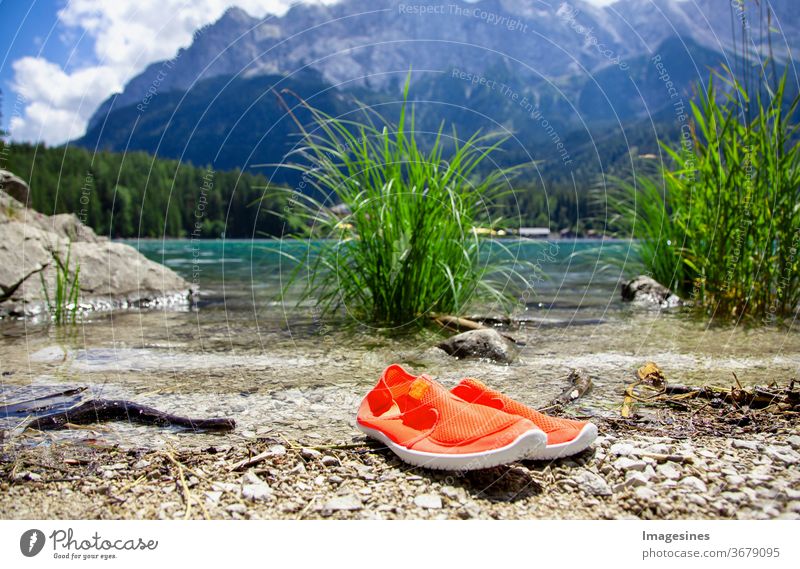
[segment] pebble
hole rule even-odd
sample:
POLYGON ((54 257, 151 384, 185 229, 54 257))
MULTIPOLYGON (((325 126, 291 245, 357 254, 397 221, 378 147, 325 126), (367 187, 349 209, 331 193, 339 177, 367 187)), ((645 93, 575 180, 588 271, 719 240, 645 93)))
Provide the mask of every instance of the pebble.
POLYGON ((791 465, 798 463, 800 460, 800 454, 793 450, 787 447, 767 446, 764 453, 771 458, 777 460, 786 464, 791 465))
POLYGON ((329 467, 333 466, 337 466, 340 464, 338 459, 332 456, 328 455, 325 455, 321 460, 322 464, 329 467))
POLYGON ((361 500, 356 495, 348 494, 349 495, 338 496, 331 499, 326 502, 322 509, 332 511, 352 511, 361 510, 363 506, 361 500))
POLYGON ((441 497, 435 494, 421 494, 414 497, 414 504, 419 507, 429 509, 442 509, 442 502, 441 497))
POLYGON ((656 469, 657 474, 667 479, 674 480, 681 478, 681 471, 672 463, 669 462, 658 465, 656 469))
POLYGON ((684 498, 689 502, 699 506, 704 506, 708 503, 702 496, 695 494, 689 494, 684 498))
POLYGON ((328 478, 328 481, 332 484, 341 484, 344 480, 344 478, 340 476, 336 475, 333 475, 328 478))
POLYGON ((269 447, 269 451, 271 455, 276 456, 281 456, 286 454, 288 449, 283 445, 277 444, 269 447))
POLYGON ((707 492, 707 487, 705 483, 697 477, 693 476, 688 476, 679 481, 682 485, 695 490, 703 493, 707 492))
POLYGON ((151 464, 150 461, 149 461, 142 459, 137 462, 133 465, 133 469, 138 470, 140 470, 146 468, 151 464))
POLYGON ((255 474, 252 470, 249 470, 242 476, 241 480, 243 484, 254 485, 264 484, 264 481, 255 474))
POLYGON ((632 444, 626 443, 616 443, 610 446, 609 452, 616 455, 621 456, 629 456, 634 454, 635 450, 632 444))
POLYGON ((216 491, 225 492, 233 492, 238 489, 238 485, 231 483, 217 481, 211 483, 212 490, 216 491))
POLYGON ((796 435, 791 435, 793 436, 788 437, 787 442, 792 448, 796 450, 800 450, 800 436, 796 435))
POLYGON ((242 496, 247 499, 254 500, 254 501, 271 499, 273 495, 272 489, 265 483, 259 484, 247 484, 242 487, 242 496))
POLYGON ((441 488, 441 493, 446 497, 454 499, 458 497, 458 489, 452 486, 445 486, 441 488))
POLYGON ((600 476, 587 470, 582 470, 575 475, 572 479, 578 486, 581 489, 588 494, 592 495, 603 496, 610 495, 612 491, 607 482, 600 476))
POLYGON ((654 490, 647 487, 644 486, 636 488, 635 493, 636 497, 644 501, 652 501, 658 497, 658 493, 654 490))
POLYGON ((308 448, 303 448, 300 453, 302 458, 309 460, 313 460, 318 459, 322 457, 322 453, 316 449, 308 448))
POLYGON ((222 495, 222 491, 206 491, 204 494, 208 503, 213 505, 218 503, 222 495))
POLYGON ((750 450, 757 451, 759 447, 758 443, 754 441, 751 441, 739 439, 732 439, 731 444, 733 448, 750 450))
POLYGON ((243 514, 247 511, 247 507, 244 504, 237 503, 226 506, 225 510, 232 513, 236 513, 243 514))
POLYGON ((643 473, 635 471, 628 471, 626 474, 625 484, 630 487, 638 487, 647 485, 648 479, 643 473))
POLYGON ((629 458, 626 456, 622 456, 615 461, 614 461, 613 465, 617 470, 630 471, 630 470, 637 471, 643 471, 646 467, 646 463, 642 460, 636 460, 629 458))

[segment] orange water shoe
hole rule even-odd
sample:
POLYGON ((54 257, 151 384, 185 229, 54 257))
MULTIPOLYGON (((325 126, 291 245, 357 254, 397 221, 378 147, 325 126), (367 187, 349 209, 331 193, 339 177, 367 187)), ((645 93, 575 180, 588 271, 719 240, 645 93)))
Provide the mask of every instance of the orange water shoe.
POLYGON ((553 459, 572 455, 584 450, 590 446, 597 436, 597 427, 592 423, 552 417, 538 412, 496 391, 491 390, 478 380, 468 378, 452 389, 452 393, 468 402, 503 411, 506 413, 525 418, 532 422, 547 434, 547 446, 526 457, 534 460, 553 459))
POLYGON ((530 421, 486 406, 467 403, 427 376, 414 377, 398 365, 390 365, 383 373, 376 386, 366 395, 358 411, 357 426, 361 431, 387 445, 399 458, 411 464, 428 468, 450 470, 475 470, 513 462, 543 451, 546 443, 546 435, 530 421))

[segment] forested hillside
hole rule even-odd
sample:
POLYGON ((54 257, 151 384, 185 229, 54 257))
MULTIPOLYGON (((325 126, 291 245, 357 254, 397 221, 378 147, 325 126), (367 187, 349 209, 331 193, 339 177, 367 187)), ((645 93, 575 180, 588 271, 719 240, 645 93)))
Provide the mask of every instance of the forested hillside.
POLYGON ((276 189, 267 190, 268 182, 263 176, 239 171, 219 171, 182 164, 175 160, 157 159, 143 152, 122 153, 100 152, 94 154, 87 150, 75 147, 47 148, 41 145, 12 144, 7 154, 7 168, 29 182, 31 189, 31 207, 43 213, 50 214, 68 212, 76 214, 99 234, 114 237, 220 237, 255 237, 281 234, 283 221, 271 212, 280 209, 286 201, 285 194, 276 189))

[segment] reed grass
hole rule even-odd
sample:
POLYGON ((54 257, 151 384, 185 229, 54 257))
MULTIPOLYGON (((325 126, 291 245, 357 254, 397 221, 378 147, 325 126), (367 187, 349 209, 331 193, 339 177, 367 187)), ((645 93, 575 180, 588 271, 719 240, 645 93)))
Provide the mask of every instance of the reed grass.
POLYGON ((299 263, 291 282, 304 277, 303 299, 313 299, 323 316, 343 308, 355 316, 378 324, 402 325, 435 313, 460 314, 476 298, 507 306, 513 301, 508 282, 521 276, 512 254, 503 244, 480 237, 476 229, 491 230, 498 228, 502 221, 492 215, 493 205, 508 191, 508 181, 518 168, 497 169, 483 175, 477 170, 504 142, 499 136, 475 134, 462 142, 454 131, 448 138, 442 125, 425 147, 416 130, 413 105, 409 111, 407 78, 397 125, 391 123, 372 110, 361 106, 361 122, 331 117, 299 100, 313 114, 314 126, 310 132, 299 123, 304 144, 294 153, 290 167, 302 172, 304 182, 322 196, 333 196, 346 207, 344 213, 331 208, 331 201, 295 193, 290 213, 283 214, 308 228, 305 235, 324 239, 312 241, 307 255, 299 263), (489 248, 495 249, 492 258, 504 257, 508 262, 501 267, 490 262, 489 248))
POLYGON ((728 89, 723 96, 712 77, 706 91, 692 107, 693 123, 690 136, 679 145, 661 144, 671 160, 656 173, 637 178, 636 182, 617 180, 608 200, 624 233, 637 239, 642 259, 652 277, 694 303, 697 309, 709 315, 737 319, 748 316, 770 321, 795 314, 800 300, 800 276, 798 250, 800 246, 800 143, 797 136, 798 125, 793 122, 799 99, 785 100, 786 76, 775 87, 753 97, 737 79, 723 78, 728 89))
POLYGON ((80 283, 80 265, 76 262, 72 269, 71 241, 67 244, 66 259, 62 259, 60 254, 56 249, 51 250, 55 271, 54 293, 52 299, 44 279, 43 272, 39 273, 42 288, 46 303, 47 310, 53 322, 58 326, 69 324, 75 324, 79 301, 80 283))

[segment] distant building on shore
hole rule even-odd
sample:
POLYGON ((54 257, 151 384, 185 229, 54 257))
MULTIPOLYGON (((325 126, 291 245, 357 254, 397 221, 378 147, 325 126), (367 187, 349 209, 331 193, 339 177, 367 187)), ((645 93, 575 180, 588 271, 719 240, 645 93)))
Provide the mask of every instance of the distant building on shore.
POLYGON ((523 238, 534 239, 547 239, 551 237, 551 230, 547 227, 520 227, 518 230, 518 235, 523 238))

